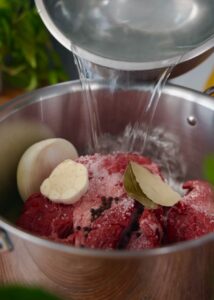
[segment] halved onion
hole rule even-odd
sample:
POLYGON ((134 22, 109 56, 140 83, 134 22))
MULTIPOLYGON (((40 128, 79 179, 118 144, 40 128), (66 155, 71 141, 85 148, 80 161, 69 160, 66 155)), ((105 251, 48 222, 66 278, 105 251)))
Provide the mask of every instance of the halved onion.
POLYGON ((70 159, 74 160, 78 157, 78 153, 73 144, 66 140, 61 138, 53 138, 49 139, 43 140, 34 144, 26 150, 20 160, 17 170, 17 182, 18 188, 20 195, 24 201, 32 194, 40 191, 40 186, 44 180, 48 177, 55 167, 66 159, 70 159))

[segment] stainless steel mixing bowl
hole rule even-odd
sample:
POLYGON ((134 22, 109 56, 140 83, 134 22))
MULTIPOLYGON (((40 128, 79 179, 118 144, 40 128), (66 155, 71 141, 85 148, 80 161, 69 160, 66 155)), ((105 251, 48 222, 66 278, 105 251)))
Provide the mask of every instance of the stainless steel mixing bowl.
POLYGON ((214 20, 213 16, 214 6, 213 0, 131 0, 58 0, 35 0, 39 12, 45 24, 54 37, 67 48, 79 56, 99 65, 122 70, 150 70, 157 69, 187 61, 198 56, 213 47, 214 43, 214 20))
MULTIPOLYGON (((67 299, 81 299, 159 300, 210 300, 214 298, 214 233, 205 236, 197 240, 180 243, 170 246, 137 252, 131 251, 104 251, 80 249, 52 242, 29 234, 17 228, 13 223, 19 212, 22 205, 17 192, 15 176, 18 160, 25 149, 35 141, 51 136, 63 137, 73 142, 80 152, 84 152, 88 145, 88 126, 83 94, 80 82, 71 82, 42 89, 22 96, 7 105, 0 107, 0 138, 1 142, 0 153, 0 239, 1 243, 0 268, 0 283, 12 282, 38 285, 57 293, 67 299)), ((213 129, 214 125, 214 102, 212 98, 187 89, 169 85, 164 88, 157 110, 154 122, 153 136, 146 151, 156 160, 164 159, 171 168, 178 171, 181 180, 193 178, 202 178, 202 162, 205 155, 214 151, 213 129)), ((110 133, 115 136, 122 133, 127 125, 140 120, 138 108, 143 105, 150 92, 148 86, 134 85, 129 89, 124 86, 118 87, 114 94, 110 92, 106 86, 95 82, 92 86, 97 98, 102 130, 103 133, 110 133)))

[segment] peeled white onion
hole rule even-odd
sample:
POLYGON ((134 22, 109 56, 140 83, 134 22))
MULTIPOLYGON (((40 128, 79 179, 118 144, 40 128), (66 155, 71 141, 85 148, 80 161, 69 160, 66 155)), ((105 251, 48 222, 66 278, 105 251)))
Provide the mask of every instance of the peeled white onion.
POLYGON ((75 160, 78 156, 77 150, 75 148, 70 142, 64 139, 58 138, 50 138, 52 139, 47 139, 34 144, 26 150, 22 156, 18 165, 17 172, 17 184, 20 195, 24 201, 32 194, 40 191, 40 186, 44 180, 49 176, 55 167, 63 161, 67 159, 75 160))

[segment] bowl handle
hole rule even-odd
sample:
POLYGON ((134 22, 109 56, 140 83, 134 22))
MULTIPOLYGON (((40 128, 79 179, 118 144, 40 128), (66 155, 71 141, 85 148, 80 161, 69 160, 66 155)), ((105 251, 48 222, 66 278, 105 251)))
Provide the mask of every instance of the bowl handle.
POLYGON ((214 98, 214 86, 212 86, 210 87, 204 91, 204 93, 210 96, 213 96, 214 98))
POLYGON ((9 252, 13 250, 13 245, 7 233, 4 229, 0 227, 0 254, 2 253, 9 252))

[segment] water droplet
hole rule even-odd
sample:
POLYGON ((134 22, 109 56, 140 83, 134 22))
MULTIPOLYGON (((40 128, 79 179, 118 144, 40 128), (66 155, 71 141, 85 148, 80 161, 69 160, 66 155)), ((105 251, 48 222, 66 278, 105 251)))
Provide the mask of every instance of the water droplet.
POLYGON ((194 126, 195 126, 197 122, 195 117, 193 116, 189 116, 187 119, 187 120, 189 124, 189 125, 194 126))

